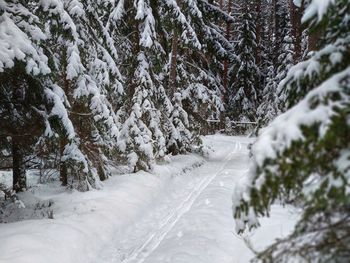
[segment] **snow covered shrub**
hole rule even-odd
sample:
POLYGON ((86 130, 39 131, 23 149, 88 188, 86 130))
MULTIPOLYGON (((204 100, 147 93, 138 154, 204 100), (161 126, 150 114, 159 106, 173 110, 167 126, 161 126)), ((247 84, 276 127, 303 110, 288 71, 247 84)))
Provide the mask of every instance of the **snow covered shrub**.
POLYGON ((273 121, 267 128, 263 129, 253 147, 252 165, 249 180, 244 188, 235 190, 233 201, 233 211, 238 232, 242 232, 247 226, 251 228, 258 225, 257 217, 269 215, 270 207, 277 199, 285 203, 297 197, 303 213, 293 233, 288 237, 277 242, 258 255, 259 259, 265 262, 289 262, 292 258, 308 262, 348 262, 350 255, 350 18, 350 6, 347 0, 329 1, 331 0, 319 1, 310 1, 302 20, 311 24, 311 30, 318 30, 321 26, 324 37, 320 40, 319 50, 311 53, 308 59, 291 68, 286 77, 280 84, 280 88, 286 94, 288 110, 273 121))

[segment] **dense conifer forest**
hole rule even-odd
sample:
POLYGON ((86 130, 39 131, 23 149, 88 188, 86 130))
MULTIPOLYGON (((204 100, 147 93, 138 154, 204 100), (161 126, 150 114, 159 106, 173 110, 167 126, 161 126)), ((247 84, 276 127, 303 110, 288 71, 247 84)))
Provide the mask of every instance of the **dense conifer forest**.
POLYGON ((0 0, 0 171, 6 171, 4 182, 0 180, 0 214, 5 214, 11 203, 21 204, 33 187, 27 183, 29 174, 36 170, 39 183, 50 185, 54 181, 66 192, 104 191, 104 183, 116 174, 130 174, 157 173, 160 166, 184 155, 206 159, 213 151, 206 143, 206 136, 220 133, 229 136, 246 136, 253 139, 245 146, 249 151, 249 162, 243 183, 234 182, 232 210, 237 233, 245 235, 251 230, 259 226, 259 219, 269 215, 274 204, 290 205, 300 210, 293 231, 258 251, 253 250, 258 262, 348 262, 350 257, 350 4, 348 0, 34 0, 0 0))

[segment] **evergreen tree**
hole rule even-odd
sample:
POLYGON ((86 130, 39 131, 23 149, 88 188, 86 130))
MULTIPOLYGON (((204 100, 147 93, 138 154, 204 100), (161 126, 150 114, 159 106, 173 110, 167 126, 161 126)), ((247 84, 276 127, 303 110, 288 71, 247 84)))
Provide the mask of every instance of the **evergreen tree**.
POLYGON ((41 2, 41 15, 46 18, 45 28, 48 32, 50 45, 49 49, 54 58, 53 63, 54 71, 52 75, 52 81, 60 86, 53 91, 60 89, 60 98, 68 113, 67 117, 72 121, 73 129, 68 133, 58 127, 63 124, 56 123, 60 138, 59 142, 61 155, 60 176, 63 185, 69 185, 84 191, 92 187, 98 187, 98 181, 107 177, 107 171, 106 154, 116 146, 116 140, 119 130, 119 125, 110 99, 122 93, 121 77, 115 62, 117 55, 116 50, 110 36, 100 20, 100 13, 104 10, 94 1, 74 1, 53 0, 41 2))
POLYGON ((277 90, 278 84, 276 81, 274 67, 270 66, 267 74, 266 81, 266 85, 262 92, 262 101, 259 105, 257 109, 258 124, 255 132, 256 136, 260 128, 265 127, 274 119, 281 113, 280 106, 279 108, 280 103, 277 90))
POLYGON ((253 17, 254 13, 253 5, 249 1, 241 4, 239 12, 239 17, 237 18, 240 26, 237 40, 236 53, 239 59, 233 66, 232 73, 232 83, 230 89, 229 103, 228 107, 231 115, 234 120, 243 121, 256 121, 256 111, 258 103, 258 92, 256 88, 259 84, 260 72, 255 60, 255 52, 257 48, 255 29, 256 29, 253 17))
POLYGON ((48 42, 49 36, 45 30, 38 10, 38 6, 46 10, 49 5, 57 5, 55 1, 35 3, 31 1, 2 1, 0 6, 2 11, 2 32, 8 32, 1 37, 2 44, 1 69, 2 100, 1 105, 2 129, 6 135, 11 137, 12 152, 13 160, 14 190, 19 191, 25 188, 25 180, 26 156, 33 156, 34 144, 43 137, 54 138, 57 133, 65 133, 70 141, 66 148, 66 157, 70 154, 73 158, 85 161, 84 157, 73 142, 75 137, 75 131, 67 111, 67 100, 64 91, 58 86, 54 84, 55 79, 54 74, 56 68, 50 67, 58 60, 51 48, 58 45, 48 42))
POLYGON ((278 0, 273 1, 274 7, 272 14, 274 23, 272 28, 274 37, 272 41, 269 40, 270 43, 264 43, 273 48, 264 50, 268 53, 266 57, 267 61, 264 65, 269 65, 265 74, 265 86, 262 90, 261 102, 257 110, 258 120, 258 125, 256 131, 267 125, 282 112, 284 111, 285 94, 280 90, 278 88, 278 84, 285 78, 288 71, 294 63, 293 53, 294 47, 293 43, 292 32, 289 14, 288 5, 286 1, 278 0))
POLYGON ((189 130, 189 126, 188 115, 182 106, 182 102, 183 98, 182 99, 181 93, 174 93, 173 109, 170 115, 170 119, 169 136, 167 146, 169 152, 174 154, 181 153, 185 153, 189 151, 189 148, 192 144, 192 139, 193 135, 189 130))
MULTIPOLYGON (((41 43, 45 39, 45 35, 42 30, 38 17, 33 13, 33 9, 30 2, 12 0, 14 1, 0 1, 0 70, 0 136, 11 145, 11 152, 13 163, 13 190, 20 191, 26 189, 26 156, 30 148, 35 142, 38 136, 44 132, 45 117, 40 113, 44 111, 47 103, 47 99, 44 94, 45 86, 40 79, 51 71, 48 66, 48 59, 44 52, 41 43)), ((0 144, 2 151, 8 144, 0 144)))
MULTIPOLYGON (((223 105, 220 95, 223 91, 222 66, 221 61, 235 58, 232 53, 233 48, 230 43, 224 36, 225 32, 218 26, 220 20, 232 23, 232 18, 222 11, 216 6, 205 1, 181 1, 181 10, 195 32, 196 36, 191 42, 187 35, 187 30, 183 31, 180 37, 176 36, 181 33, 181 27, 173 29, 172 44, 172 48, 169 72, 169 88, 173 93, 173 101, 178 104, 174 107, 179 109, 172 113, 177 115, 181 111, 185 113, 182 117, 181 125, 173 124, 181 130, 175 134, 182 133, 184 137, 175 136, 178 139, 170 138, 170 141, 182 140, 175 144, 181 145, 183 150, 189 151, 194 141, 200 144, 199 135, 205 133, 208 129, 207 119, 212 118, 218 118, 223 109, 223 105), (176 56, 173 56, 175 47, 176 56), (176 60, 176 63, 171 63, 176 60)), ((171 152, 180 151, 174 147, 171 152)), ((180 120, 171 116, 171 120, 180 120)))
POLYGON ((118 111, 118 116, 123 126, 119 141, 120 148, 132 168, 136 171, 142 169, 151 169, 155 160, 162 157, 166 153, 182 153, 192 150, 192 144, 207 127, 207 120, 214 110, 216 114, 222 110, 220 95, 221 86, 218 71, 219 66, 209 67, 208 58, 211 51, 218 55, 214 58, 217 62, 219 57, 228 56, 230 44, 212 22, 215 18, 212 13, 230 19, 227 15, 212 4, 200 1, 154 1, 140 1, 130 2, 118 1, 113 5, 108 24, 113 33, 115 41, 121 40, 120 46, 125 52, 119 59, 122 73, 125 78, 125 102, 118 111), (125 16, 125 10, 128 10, 128 17, 125 16))
POLYGON ((233 20, 231 16, 222 10, 212 1, 160 1, 156 0, 112 1, 107 0, 97 1, 64 0, 28 1, 12 0, 1 3, 2 27, 6 33, 1 41, 4 55, 0 65, 2 70, 1 111, 2 128, 1 139, 3 149, 13 148, 17 174, 24 178, 25 159, 29 157, 39 162, 59 157, 59 169, 62 185, 84 190, 99 187, 99 181, 108 178, 110 162, 118 163, 127 162, 134 171, 151 170, 156 160, 168 153, 176 154, 192 151, 194 144, 200 143, 200 136, 208 131, 207 118, 218 118, 223 109, 222 101, 224 61, 233 61, 238 59, 233 53, 233 46, 225 37, 226 31, 221 27, 222 21, 230 27, 233 20), (23 131, 30 131, 30 139, 19 136, 23 131), (12 90, 12 83, 18 83, 16 92, 12 90))
POLYGON ((253 167, 250 173, 250 181, 247 188, 249 198, 242 198, 242 191, 238 189, 235 194, 239 202, 234 202, 234 214, 237 220, 237 231, 243 231, 246 225, 251 227, 257 224, 257 216, 269 214, 271 204, 278 199, 284 202, 297 201, 302 210, 302 215, 293 232, 289 237, 279 240, 258 256, 265 262, 285 262, 294 257, 301 258, 307 261, 330 262, 346 262, 350 255, 349 239, 350 227, 349 199, 350 139, 349 113, 350 109, 350 56, 349 21, 350 7, 347 0, 326 1, 308 1, 303 20, 309 23, 310 30, 317 30, 321 27, 324 33, 318 51, 309 54, 309 58, 290 69, 286 77, 280 84, 287 92, 288 110, 277 118, 261 133, 253 147, 253 167))
MULTIPOLYGON (((275 78, 274 82, 278 84, 285 78, 288 71, 292 66, 294 61, 293 56, 294 44, 293 46, 292 30, 287 1, 280 0, 276 0, 275 9, 275 36, 273 56, 275 78)), ((278 100, 274 102, 270 102, 276 104, 283 112, 283 103, 287 99, 283 97, 283 92, 277 89, 274 91, 279 94, 278 100)))
POLYGON ((121 64, 127 65, 121 69, 125 78, 126 91, 124 95, 125 102, 118 111, 118 116, 122 123, 121 133, 118 140, 120 150, 127 160, 130 167, 135 171, 152 169, 156 159, 164 156, 166 152, 165 145, 164 124, 167 118, 170 104, 169 100, 159 79, 159 75, 162 69, 164 51, 158 40, 157 30, 160 25, 156 8, 155 1, 137 1, 131 2, 117 1, 112 8, 112 11, 110 15, 109 26, 116 25, 115 29, 113 33, 115 39, 121 39, 123 49, 127 51, 121 59, 121 64), (163 103, 168 106, 165 107, 166 111, 162 113, 160 108, 163 103), (128 10, 127 17, 124 10, 128 10), (129 32, 133 32, 130 36, 129 32))

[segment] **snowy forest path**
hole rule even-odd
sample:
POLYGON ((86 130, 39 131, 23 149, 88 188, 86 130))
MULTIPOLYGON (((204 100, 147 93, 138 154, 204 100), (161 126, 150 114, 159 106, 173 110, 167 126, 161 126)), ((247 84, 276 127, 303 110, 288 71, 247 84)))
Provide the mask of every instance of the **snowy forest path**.
POLYGON ((220 173, 225 169, 227 163, 231 161, 233 154, 237 152, 237 150, 242 148, 241 143, 237 142, 234 148, 230 154, 225 158, 221 167, 218 171, 213 174, 203 178, 201 182, 195 187, 178 207, 172 212, 170 216, 165 218, 161 224, 160 228, 155 232, 150 234, 150 235, 146 242, 139 248, 132 253, 130 256, 121 262, 125 263, 140 263, 144 262, 147 257, 157 248, 164 238, 167 235, 182 216, 191 209, 192 206, 198 197, 215 178, 220 173))
MULTIPOLYGON (((170 189, 165 189, 164 193, 159 204, 152 205, 149 211, 145 211, 145 217, 141 218, 119 233, 117 234, 116 241, 111 242, 112 248, 100 258, 102 262, 134 263, 149 262, 148 258, 156 251, 163 241, 185 215, 190 212, 194 204, 198 202, 198 199, 213 182, 218 176, 227 175, 233 164, 240 166, 239 178, 247 170, 246 161, 240 161, 241 157, 248 157, 247 145, 248 145, 247 139, 242 141, 223 136, 217 137, 207 138, 207 145, 211 146, 215 151, 203 165, 189 172, 184 175, 173 178, 174 182, 170 189)), ((226 201, 230 202, 230 197, 232 189, 231 184, 229 190, 225 189, 230 195, 225 194, 226 201)), ((220 189, 225 187, 223 182, 219 180, 220 189)), ((229 206, 226 212, 230 213, 229 206)), ((208 204, 203 204, 209 209, 208 204)))

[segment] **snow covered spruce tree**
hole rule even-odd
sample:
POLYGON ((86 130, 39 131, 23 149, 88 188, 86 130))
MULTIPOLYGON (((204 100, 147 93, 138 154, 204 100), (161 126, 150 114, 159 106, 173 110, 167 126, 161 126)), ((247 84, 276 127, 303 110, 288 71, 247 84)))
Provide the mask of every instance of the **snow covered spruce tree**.
POLYGON ((266 85, 263 89, 261 93, 261 102, 257 108, 257 112, 258 124, 255 130, 256 135, 261 128, 265 127, 274 119, 281 113, 280 106, 279 108, 280 103, 277 89, 278 85, 276 81, 274 70, 273 66, 270 66, 267 73, 266 80, 266 85))
POLYGON ((175 27, 169 24, 172 35, 168 36, 169 40, 172 43, 169 64, 167 68, 166 78, 168 90, 169 90, 174 104, 174 110, 171 114, 171 120, 176 129, 171 129, 168 147, 169 151, 173 153, 188 151, 191 149, 193 143, 200 143, 198 135, 206 133, 208 129, 207 118, 218 118, 223 108, 222 100, 219 95, 223 92, 222 79, 222 66, 221 62, 225 59, 233 59, 232 51, 233 49, 229 41, 226 40, 223 32, 218 25, 220 21, 232 22, 232 18, 216 6, 207 2, 185 1, 179 1, 179 15, 170 17, 170 21, 174 21, 175 27), (184 16, 184 19, 178 19, 184 16))
MULTIPOLYGON (((73 126, 68 116, 65 105, 65 94, 53 81, 53 69, 48 67, 55 61, 53 53, 49 51, 51 46, 40 16, 38 14, 38 4, 30 1, 0 1, 1 13, 1 67, 1 135, 10 138, 13 163, 13 188, 17 191, 23 190, 26 185, 25 181, 26 157, 35 156, 34 145, 44 137, 54 138, 54 134, 60 132, 68 134, 68 138, 73 139, 75 135, 73 126)), ((71 143, 70 150, 75 149, 71 143)), ((76 156, 78 151, 73 151, 76 156)))
MULTIPOLYGON (((273 48, 273 59, 274 73, 275 77, 274 82, 278 84, 285 78, 288 71, 292 66, 294 61, 293 57, 293 53, 294 48, 292 34, 292 27, 291 25, 287 1, 279 0, 275 0, 275 27, 275 36, 273 48)), ((274 102, 279 109, 283 111, 283 105, 286 98, 284 98, 282 91, 276 89, 275 91, 278 95, 278 101, 274 102)))
POLYGON ((271 25, 271 31, 268 42, 265 41, 265 45, 269 45, 263 49, 269 54, 266 54, 267 63, 264 63, 268 65, 267 72, 262 71, 265 76, 265 85, 261 93, 261 103, 260 103, 257 111, 258 119, 258 125, 257 130, 267 125, 282 112, 284 111, 284 103, 286 98, 281 90, 278 90, 278 85, 285 77, 288 71, 294 63, 293 55, 294 45, 293 46, 292 30, 288 7, 288 2, 284 0, 275 0, 272 2, 271 15, 270 19, 274 22, 271 25))
MULTIPOLYGON (((0 136, 8 142, 11 146, 11 153, 13 162, 12 166, 13 170, 13 190, 18 191, 23 191, 26 187, 26 159, 28 152, 35 142, 36 139, 44 132, 45 122, 45 117, 41 114, 45 109, 47 102, 45 95, 45 86, 41 78, 51 72, 48 66, 48 59, 44 52, 41 43, 46 37, 42 30, 39 19, 33 12, 31 4, 27 1, 5 1, 1 0, 0 5, 0 116, 0 136)), ((0 144, 1 149, 8 144, 0 144)))
POLYGON ((124 52, 119 59, 122 73, 125 78, 125 102, 118 111, 118 117, 123 124, 119 140, 120 149, 128 160, 130 166, 136 171, 142 169, 151 169, 156 158, 160 158, 166 153, 183 153, 192 149, 192 145, 200 133, 201 128, 214 108, 217 113, 222 108, 219 89, 220 81, 214 67, 210 68, 207 60, 209 56, 208 49, 213 49, 219 57, 226 55, 225 47, 230 45, 210 22, 214 17, 204 16, 201 10, 209 14, 213 11, 227 18, 229 17, 210 3, 183 1, 136 1, 132 2, 116 1, 113 6, 108 23, 115 41, 119 41, 119 46, 124 52), (204 38, 202 43, 198 40, 200 36, 204 38))
POLYGON ((316 30, 324 33, 320 39, 318 50, 309 54, 309 58, 290 69, 285 79, 280 83, 280 87, 287 90, 288 110, 277 118, 262 132, 253 146, 253 156, 250 177, 245 189, 236 189, 233 198, 233 210, 238 233, 246 228, 258 225, 257 217, 269 214, 271 204, 278 200, 285 202, 293 201, 302 208, 302 215, 292 234, 288 237, 280 240, 258 255, 259 259, 268 262, 287 262, 293 258, 315 262, 347 262, 350 256, 350 209, 349 183, 350 179, 350 127, 349 123, 350 113, 350 19, 350 7, 347 0, 330 1, 332 0, 318 1, 307 1, 307 7, 303 18, 304 22, 308 22, 311 31, 316 30))
POLYGON ((232 76, 232 81, 229 90, 229 99, 228 106, 230 114, 234 120, 243 121, 256 121, 256 111, 258 104, 258 92, 257 88, 260 80, 260 70, 256 64, 255 55, 255 51, 257 50, 256 35, 256 28, 253 17, 254 15, 254 1, 243 1, 239 3, 237 22, 239 23, 237 42, 235 50, 239 60, 233 64, 233 68, 231 72, 232 76))
POLYGON ((164 124, 167 120, 171 104, 159 78, 160 73, 164 64, 165 53, 158 39, 160 24, 156 1, 116 1, 112 7, 108 23, 109 27, 113 32, 114 41, 119 41, 120 47, 125 51, 120 60, 122 73, 125 78, 125 93, 123 97, 124 102, 117 114, 122 124, 121 132, 119 138, 119 149, 125 157, 128 163, 129 167, 135 171, 152 169, 156 158, 160 158, 164 156, 166 152, 164 129, 164 124))
POLYGON ((104 179, 108 176, 107 163, 109 153, 115 148, 119 129, 119 125, 111 101, 122 92, 121 77, 116 65, 117 55, 113 42, 101 19, 106 11, 103 4, 99 5, 96 1, 75 1, 52 0, 41 2, 40 13, 45 21, 45 28, 49 37, 48 41, 49 45, 48 49, 54 58, 52 63, 53 70, 52 79, 56 86, 52 91, 58 95, 68 114, 73 126, 72 130, 62 129, 63 122, 54 122, 59 136, 59 146, 61 158, 60 171, 60 177, 63 185, 67 185, 82 190, 86 190, 90 187, 98 187, 98 181, 104 179))
POLYGON ((183 107, 183 98, 182 90, 188 86, 188 75, 184 64, 187 59, 186 57, 179 54, 182 53, 182 48, 189 45, 193 48, 197 48, 201 46, 193 29, 181 9, 183 2, 181 1, 179 6, 178 3, 167 9, 167 15, 164 19, 168 19, 173 23, 167 23, 167 29, 172 33, 167 36, 166 40, 170 42, 171 46, 166 43, 164 43, 167 48, 170 49, 167 63, 163 69, 164 81, 173 105, 172 109, 169 116, 169 123, 167 129, 167 150, 172 154, 184 153, 191 150, 192 141, 195 136, 190 130, 189 116, 183 107), (188 39, 188 36, 181 34, 184 30, 190 32, 191 39, 188 39))

